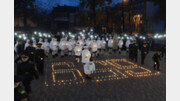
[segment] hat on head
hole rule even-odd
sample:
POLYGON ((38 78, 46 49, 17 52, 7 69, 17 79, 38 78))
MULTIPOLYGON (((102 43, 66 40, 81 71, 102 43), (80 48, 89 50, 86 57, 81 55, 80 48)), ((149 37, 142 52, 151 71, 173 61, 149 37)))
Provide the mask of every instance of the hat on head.
POLYGON ((25 51, 21 52, 21 55, 28 56, 28 55, 27 51, 23 50, 25 51))
POLYGON ((41 43, 37 43, 37 45, 43 45, 41 43))
POLYGON ((89 47, 86 46, 82 47, 87 49, 89 47))

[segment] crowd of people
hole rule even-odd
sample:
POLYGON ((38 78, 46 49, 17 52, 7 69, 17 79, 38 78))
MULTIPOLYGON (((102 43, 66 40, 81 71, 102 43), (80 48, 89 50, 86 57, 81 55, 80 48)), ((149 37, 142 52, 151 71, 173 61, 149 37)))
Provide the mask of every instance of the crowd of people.
MULTIPOLYGON (((34 79, 38 79, 44 72, 44 60, 45 58, 50 56, 51 53, 52 57, 54 57, 52 58, 69 56, 70 57, 74 56, 77 63, 82 63, 83 65, 84 74, 85 74, 87 78, 91 78, 92 73, 95 71, 95 65, 93 61, 93 57, 98 57, 104 53, 105 52, 111 54, 114 52, 118 52, 120 55, 123 50, 127 51, 130 60, 137 62, 138 60, 138 51, 140 51, 141 55, 141 64, 144 65, 144 61, 146 57, 149 52, 149 45, 146 43, 142 43, 144 44, 140 45, 134 40, 127 39, 126 41, 122 39, 118 40, 117 37, 113 36, 115 37, 110 37, 110 40, 106 40, 102 37, 97 38, 97 40, 96 40, 92 38, 82 39, 79 36, 77 40, 73 39, 61 38, 59 42, 58 43, 57 38, 52 38, 52 39, 49 43, 48 39, 44 39, 44 41, 41 37, 39 40, 34 40, 32 41, 28 40, 24 44, 22 40, 18 40, 15 45, 15 54, 17 58, 16 57, 15 62, 17 65, 17 73, 15 76, 15 97, 16 101, 21 101, 17 99, 28 99, 28 94, 32 93, 31 92, 31 81, 34 79), (23 92, 22 86, 24 86, 25 90, 23 92), (59 55, 60 52, 60 57, 59 55)), ((160 63, 161 57, 164 57, 165 51, 166 46, 163 46, 159 51, 154 54, 152 58, 154 62, 153 66, 155 70, 161 71, 160 70, 160 63)))

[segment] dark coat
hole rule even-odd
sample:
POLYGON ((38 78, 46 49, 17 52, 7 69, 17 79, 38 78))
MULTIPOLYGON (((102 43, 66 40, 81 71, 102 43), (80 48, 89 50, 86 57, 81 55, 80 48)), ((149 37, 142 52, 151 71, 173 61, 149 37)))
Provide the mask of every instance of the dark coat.
POLYGON ((34 63, 30 61, 25 61, 27 62, 22 62, 17 64, 17 75, 23 76, 25 80, 30 80, 30 81, 34 79, 35 76, 36 80, 38 78, 38 74, 35 68, 35 67, 34 63))

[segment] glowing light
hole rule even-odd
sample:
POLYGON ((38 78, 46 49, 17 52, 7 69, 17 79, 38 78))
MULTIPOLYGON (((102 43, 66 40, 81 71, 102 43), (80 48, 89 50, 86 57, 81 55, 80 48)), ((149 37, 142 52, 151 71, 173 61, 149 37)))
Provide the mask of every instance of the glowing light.
POLYGON ((24 37, 22 38, 25 40, 28 38, 24 37))
POLYGON ((93 35, 89 36, 92 38, 93 38, 93 35))
POLYGON ((22 38, 22 36, 20 35, 17 37, 22 38))
POLYGON ((94 29, 90 29, 91 33, 93 30, 94 29))
POLYGON ((36 38, 32 37, 32 41, 33 40, 36 38))
POLYGON ((17 35, 17 33, 13 33, 16 35, 17 35))
POLYGON ((37 33, 35 30, 34 34, 36 35, 37 33))

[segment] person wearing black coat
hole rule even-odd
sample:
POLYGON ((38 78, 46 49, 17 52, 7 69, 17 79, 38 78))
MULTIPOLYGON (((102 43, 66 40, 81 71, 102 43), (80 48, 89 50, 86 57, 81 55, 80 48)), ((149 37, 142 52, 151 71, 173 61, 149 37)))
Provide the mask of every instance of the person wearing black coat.
POLYGON ((21 83, 23 80, 23 78, 19 76, 15 75, 14 78, 14 101, 30 101, 28 99, 28 95, 24 89, 23 85, 21 83))
POLYGON ((24 51, 21 55, 21 62, 17 64, 17 75, 24 77, 23 81, 22 82, 24 86, 27 93, 31 93, 31 85, 30 87, 31 82, 34 78, 34 76, 37 80, 38 79, 38 75, 37 70, 34 63, 30 61, 29 62, 29 57, 27 53, 25 52, 24 51))
POLYGON ((134 43, 133 54, 133 61, 134 59, 136 63, 138 59, 138 51, 139 47, 137 43, 134 43))
POLYGON ((132 40, 129 46, 129 59, 133 60, 133 56, 134 44, 132 40))
POLYGON ((144 65, 144 61, 148 53, 148 51, 149 51, 146 43, 143 43, 143 46, 141 48, 141 64, 144 65))
POLYGON ((40 43, 38 43, 37 46, 38 46, 36 50, 35 51, 35 60, 37 67, 37 68, 39 72, 39 74, 43 74, 44 72, 44 63, 45 53, 44 49, 41 49, 42 44, 40 43))
POLYGON ((160 71, 159 66, 160 68, 160 63, 159 62, 161 59, 161 51, 158 51, 158 52, 154 54, 152 58, 154 62, 153 69, 154 67, 154 70, 158 69, 156 70, 160 71))
POLYGON ((166 54, 166 45, 163 45, 161 49, 161 57, 163 58, 166 54))
POLYGON ((34 56, 35 54, 35 48, 33 47, 33 43, 31 41, 28 47, 27 47, 25 51, 26 51, 29 56, 29 61, 30 61, 34 62, 35 58, 34 56))

